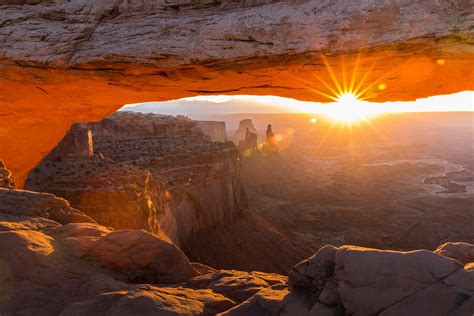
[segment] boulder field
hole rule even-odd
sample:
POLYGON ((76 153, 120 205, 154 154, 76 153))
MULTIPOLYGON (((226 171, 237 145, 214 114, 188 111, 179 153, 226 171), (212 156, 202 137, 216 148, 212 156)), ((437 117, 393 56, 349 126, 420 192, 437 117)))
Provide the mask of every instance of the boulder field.
MULTIPOLYGON (((149 232, 131 229, 115 230, 98 224, 79 210, 70 207, 67 201, 50 194, 0 187, 0 314, 5 315, 84 315, 88 314, 105 315, 303 315, 471 315, 474 310, 474 245, 467 243, 445 243, 434 251, 422 250, 407 252, 387 251, 347 245, 337 248, 329 245, 321 248, 311 257, 301 262, 291 269, 287 276, 271 273, 220 270, 190 261, 178 247, 149 232)), ((1 174, 7 173, 2 165, 1 174)))

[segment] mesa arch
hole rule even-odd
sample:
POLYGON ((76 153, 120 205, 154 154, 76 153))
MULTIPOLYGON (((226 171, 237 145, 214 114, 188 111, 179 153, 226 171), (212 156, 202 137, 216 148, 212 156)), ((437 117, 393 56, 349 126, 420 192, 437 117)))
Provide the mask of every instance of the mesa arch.
POLYGON ((382 92, 372 91, 371 101, 407 100, 474 89, 474 60, 472 16, 469 0, 435 1, 323 1, 317 0, 284 2, 260 0, 246 1, 208 0, 203 1, 187 0, 170 1, 134 0, 97 1, 90 0, 0 0, 0 155, 21 185, 26 174, 61 138, 73 122, 98 120, 125 104, 147 101, 161 101, 203 94, 238 94, 275 95, 313 101, 329 101, 313 89, 324 90, 323 86, 315 77, 332 82, 321 56, 325 56, 338 76, 361 56, 360 72, 372 68, 366 82, 384 82, 388 88, 382 92))

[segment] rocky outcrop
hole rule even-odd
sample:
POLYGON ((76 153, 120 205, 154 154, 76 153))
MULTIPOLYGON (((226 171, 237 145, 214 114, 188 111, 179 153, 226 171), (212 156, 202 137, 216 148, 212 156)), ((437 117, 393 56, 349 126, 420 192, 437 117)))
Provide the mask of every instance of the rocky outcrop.
POLYGON ((227 134, 226 129, 225 122, 217 121, 196 121, 197 123, 197 128, 201 130, 204 134, 206 136, 212 141, 225 142, 227 141, 227 134))
POLYGON ((43 218, 48 218, 60 223, 83 222, 95 223, 95 220, 76 209, 70 207, 69 202, 64 199, 55 196, 51 194, 20 190, 12 190, 0 188, 0 212, 7 214, 12 214, 26 216, 39 216, 43 218))
POLYGON ((2 160, 0 160, 0 188, 11 188, 9 189, 15 188, 15 183, 12 177, 12 176, 11 172, 7 169, 2 160))
POLYGON ((276 137, 272 129, 272 128, 271 124, 268 124, 266 132, 266 140, 264 145, 262 149, 265 152, 271 154, 278 154, 279 150, 278 151, 277 141, 276 137))
POLYGON ((322 305, 331 310, 334 316, 342 307, 347 313, 357 315, 464 315, 464 311, 472 308, 472 298, 474 294, 471 287, 466 282, 472 278, 470 265, 463 266, 460 262, 427 250, 422 250, 407 252, 385 251, 354 246, 345 246, 338 248, 327 246, 322 248, 312 257, 298 264, 289 274, 289 284, 295 289, 310 290, 317 302, 314 308, 320 309, 322 305), (454 277, 458 274, 463 274, 461 278, 454 277), (452 279, 458 282, 454 287, 452 279))
MULTIPOLYGON (((134 282, 169 283, 176 283, 183 282, 198 274, 182 251, 176 246, 159 238, 155 235, 141 230, 118 230, 96 239, 92 238, 79 244, 79 249, 84 252, 87 256, 92 257, 97 260, 104 266, 110 269, 119 271, 127 275, 127 279, 134 282)), ((70 234, 67 241, 70 242, 70 234)))
POLYGON ((474 262, 474 245, 463 242, 449 242, 439 246, 434 252, 442 255, 456 260, 464 264, 471 263, 469 262, 474 262))
MULTIPOLYGON (((100 122, 89 124, 97 155, 88 159, 77 160, 63 159, 59 161, 51 155, 30 174, 26 187, 38 191, 46 191, 68 199, 76 207, 81 209, 102 224, 119 229, 126 228, 145 229, 179 245, 187 240, 191 234, 221 222, 230 221, 246 206, 246 198, 240 182, 240 170, 238 166, 238 152, 232 144, 211 142, 206 139, 202 131, 197 128, 196 123, 184 117, 174 117, 150 114, 118 112, 100 122)), ((70 134, 57 148, 71 148, 70 134)))
POLYGON ((143 229, 181 247, 191 259, 220 268, 234 268, 284 273, 297 262, 312 253, 313 249, 284 235, 267 222, 260 219, 247 210, 247 198, 241 182, 240 154, 232 143, 212 142, 196 127, 196 123, 184 117, 173 117, 161 115, 118 112, 100 122, 88 124, 93 136, 95 156, 82 159, 46 159, 29 175, 26 187, 33 190, 49 192, 69 200, 71 204, 96 220, 99 224, 117 229, 143 229), (285 258, 280 260, 266 259, 279 257, 282 251, 287 252, 285 258), (241 244, 254 244, 242 249, 241 244))
MULTIPOLYGON (((86 223, 56 222, 50 215, 55 207, 67 208, 63 201, 51 195, 12 189, 0 189, 0 268, 2 279, 0 286, 0 314, 5 315, 27 314, 50 315, 106 314, 237 315, 372 315, 471 315, 474 305, 474 266, 472 262, 464 265, 459 261, 427 250, 408 252, 387 251, 350 246, 321 248, 315 255, 295 266, 287 277, 277 274, 214 269, 190 262, 179 248, 143 230, 114 230, 92 222, 86 223)), ((469 258, 462 252, 474 246, 466 243, 453 243, 449 246, 443 245, 439 249, 448 249, 459 258, 469 258)))
POLYGON ((334 73, 341 79, 342 69, 353 69, 360 51, 359 83, 365 75, 364 70, 371 69, 365 81, 368 96, 375 101, 409 100, 473 89, 472 80, 468 80, 473 61, 470 43, 472 35, 471 6, 469 0, 451 1, 386 1, 329 2, 314 0, 295 3, 266 1, 239 2, 227 1, 187 2, 170 3, 163 1, 118 1, 103 3, 75 0, 57 1, 3 1, 0 19, 0 88, 3 92, 0 109, 0 143, 4 160, 17 177, 17 183, 22 186, 26 175, 62 138, 72 123, 99 120, 125 104, 147 101, 160 101, 205 94, 277 95, 311 101, 329 101, 326 97, 314 91, 320 84, 314 81, 318 77, 327 82, 333 82, 321 56, 325 55, 334 73), (377 87, 383 81, 387 89, 379 91, 377 87))
POLYGON ((90 159, 56 161, 47 159, 32 172, 26 185, 27 188, 37 191, 46 191, 62 197, 71 202, 74 207, 81 209, 100 224, 118 229, 143 229, 158 235, 163 239, 179 243, 176 221, 169 208, 163 204, 166 200, 166 192, 154 178, 149 170, 143 170, 133 166, 122 163, 115 163, 110 160, 100 158, 96 156, 90 159))

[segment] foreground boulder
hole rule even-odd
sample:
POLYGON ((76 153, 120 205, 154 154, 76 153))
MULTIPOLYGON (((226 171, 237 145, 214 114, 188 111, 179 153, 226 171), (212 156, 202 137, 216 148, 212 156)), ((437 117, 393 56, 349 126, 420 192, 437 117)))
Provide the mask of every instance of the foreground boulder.
POLYGON ((336 270, 335 274, 339 294, 346 310, 357 315, 376 315, 383 312, 384 315, 402 315, 408 312, 412 312, 419 315, 444 315, 457 308, 458 304, 457 296, 462 295, 462 291, 455 288, 449 288, 443 284, 443 280, 458 270, 463 268, 462 264, 454 260, 429 251, 423 250, 403 253, 399 252, 387 251, 349 246, 345 246, 338 249, 336 256, 336 270), (425 304, 431 300, 432 304, 425 304))
POLYGON ((68 201, 66 200, 47 193, 39 193, 31 191, 21 190, 11 190, 0 188, 0 212, 10 214, 30 216, 38 216, 44 218, 48 218, 63 224, 74 222, 86 222, 95 223, 95 220, 94 220, 80 211, 71 207, 68 201))
MULTIPOLYGON (((338 248, 327 246, 322 248, 312 257, 296 265, 289 273, 290 288, 309 295, 311 310, 308 310, 309 315, 342 315, 346 313, 354 315, 469 315, 466 311, 472 309, 473 291, 474 281, 470 264, 465 266, 457 260, 426 250, 408 252, 386 251, 353 246, 345 246, 338 248)), ((466 243, 462 249, 468 248, 466 243)))
POLYGON ((463 242, 449 242, 439 246, 435 251, 435 252, 447 257, 457 260, 462 263, 465 264, 472 262, 474 262, 474 245, 463 242))
POLYGON ((243 315, 247 316, 268 315, 328 316, 349 315, 472 315, 474 308, 474 262, 469 262, 473 245, 465 243, 444 244, 435 252, 421 250, 409 252, 386 251, 353 246, 323 247, 313 256, 295 266, 289 273, 289 278, 277 274, 228 270, 218 270, 198 264, 192 264, 178 247, 148 232, 141 230, 114 230, 91 221, 78 210, 71 209, 66 201, 52 195, 12 189, 0 189, 0 315, 9 315, 243 315))

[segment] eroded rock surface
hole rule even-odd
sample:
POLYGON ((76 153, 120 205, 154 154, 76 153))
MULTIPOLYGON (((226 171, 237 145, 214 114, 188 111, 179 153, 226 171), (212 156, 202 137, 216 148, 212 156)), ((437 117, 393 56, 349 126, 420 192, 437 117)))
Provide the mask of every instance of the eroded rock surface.
POLYGON ((214 142, 209 140, 196 122, 182 116, 171 116, 125 112, 118 112, 99 122, 79 125, 83 131, 91 130, 93 144, 89 142, 70 142, 78 134, 74 126, 71 131, 50 155, 30 173, 26 187, 33 190, 50 192, 71 201, 72 205, 95 219, 99 224, 119 229, 143 229, 181 247, 191 259, 219 268, 233 268, 284 273, 297 262, 311 254, 313 250, 280 233, 267 222, 247 210, 247 197, 242 185, 239 151, 231 142, 214 142), (93 155, 80 158, 68 154, 77 150, 86 152, 93 146, 93 155), (282 250, 287 254, 284 259, 279 259, 282 250))
POLYGON ((246 197, 241 184, 238 150, 230 143, 208 141, 202 131, 197 127, 197 123, 186 118, 126 112, 117 112, 100 122, 94 123, 80 129, 73 127, 63 140, 41 164, 31 172, 26 187, 38 191, 46 191, 68 199, 75 206, 96 219, 100 224, 117 228, 141 228, 157 234, 178 244, 184 243, 192 234, 209 227, 231 221, 239 215, 246 206, 246 197), (80 132, 93 130, 90 137, 93 144, 86 142, 79 146, 73 141, 80 132), (75 157, 71 159, 69 153, 75 151, 85 151, 93 145, 95 149, 96 156, 75 157), (64 156, 57 156, 62 152, 64 156))
MULTIPOLYGON (((366 93, 375 101, 413 100, 418 98, 473 89, 472 70, 472 13, 470 0, 413 2, 408 0, 392 2, 366 0, 353 2, 337 1, 258 1, 244 2, 222 1, 189 2, 143 1, 115 1, 104 3, 90 0, 46 1, 3 1, 0 5, 0 87, 2 94, 0 117, 0 142, 3 158, 15 174, 19 185, 23 185, 26 174, 53 148, 74 122, 99 120, 125 104, 147 101, 160 101, 205 94, 276 95, 314 101, 330 101, 315 91, 330 92, 314 77, 318 76, 327 82, 332 82, 321 55, 325 55, 337 75, 341 78, 342 68, 353 69, 359 51, 361 55, 359 70, 371 69, 366 82, 375 82, 366 93), (382 93, 377 90, 377 85, 382 82, 388 86, 382 93)), ((358 81, 365 75, 361 70, 358 81)))
MULTIPOLYGON (((50 217, 53 208, 68 209, 66 201, 49 194, 2 188, 0 192, 0 314, 7 315, 27 314, 44 315, 112 314, 117 315, 144 314, 195 315, 335 315, 470 315, 473 309, 474 285, 474 262, 463 264, 459 261, 431 251, 395 252, 349 246, 337 248, 330 246, 323 247, 315 255, 295 266, 287 278, 277 274, 214 269, 190 262, 179 248, 144 230, 114 230, 91 222, 72 222, 65 219, 61 224, 50 217)), ((452 247, 444 245, 439 249, 456 249, 457 258, 469 258, 463 251, 473 245, 454 243, 452 247)))
POLYGON ((12 176, 11 172, 7 169, 2 160, 0 160, 0 187, 7 188, 15 188, 15 183, 12 177, 12 176))

